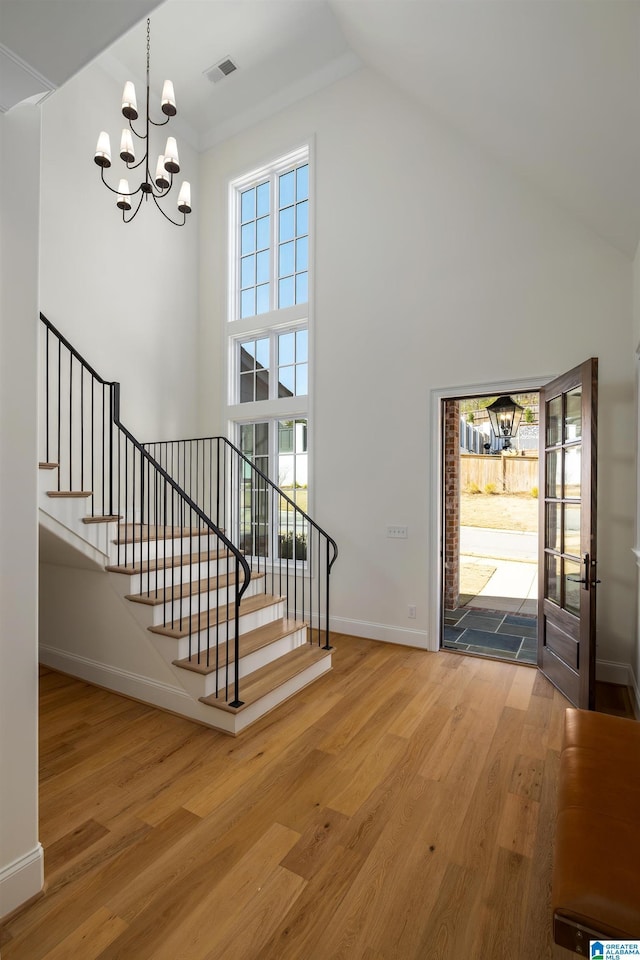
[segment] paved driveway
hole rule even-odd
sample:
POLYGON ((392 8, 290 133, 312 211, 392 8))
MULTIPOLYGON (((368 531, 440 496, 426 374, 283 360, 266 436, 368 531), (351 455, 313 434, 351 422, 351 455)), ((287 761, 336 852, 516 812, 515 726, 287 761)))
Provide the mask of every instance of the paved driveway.
POLYGON ((491 529, 478 527, 460 526, 460 553, 469 556, 537 562, 538 557, 538 537, 537 533, 491 529))

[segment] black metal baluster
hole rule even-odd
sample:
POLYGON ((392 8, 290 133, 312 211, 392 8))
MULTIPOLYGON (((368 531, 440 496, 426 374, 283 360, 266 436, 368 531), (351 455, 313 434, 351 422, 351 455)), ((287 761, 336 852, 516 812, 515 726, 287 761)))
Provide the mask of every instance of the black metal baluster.
POLYGON ((72 448, 73 428, 72 392, 73 384, 73 357, 71 353, 69 353, 69 428, 68 426, 69 434, 69 490, 73 490, 73 476, 72 472, 73 460, 72 448))
MULTIPOLYGON (((166 626, 167 620, 167 598, 169 575, 168 576, 166 545, 168 514, 167 482, 164 478, 163 491, 163 551, 164 571, 165 569, 163 584, 163 622, 166 626)), ((171 568, 172 588, 173 590, 173 565, 171 568)))
MULTIPOLYGON (((304 620, 305 616, 305 579, 306 579, 303 559, 301 558, 299 568, 296 565, 296 569, 300 570, 301 590, 301 619, 304 620)), ((304 521, 302 521, 301 531, 305 531, 304 521)), ((293 538, 296 542, 296 555, 297 553, 297 539, 293 538)), ((305 544, 307 539, 305 536, 304 540, 305 544)), ((303 541, 301 539, 301 546, 303 541)))
POLYGON ((62 490, 61 489, 62 458, 61 453, 61 368, 61 351, 62 343, 58 339, 58 386, 57 409, 57 416, 58 420, 57 429, 57 458, 59 466, 58 469, 58 491, 62 490))
MULTIPOLYGON (((102 393, 102 499, 104 504, 104 492, 106 484, 106 443, 105 420, 105 388, 103 384, 102 393)), ((95 496, 92 501, 95 503, 95 496)))
POLYGON ((49 369, 50 364, 49 357, 49 336, 50 332, 48 327, 46 327, 46 334, 45 351, 46 357, 45 362, 46 366, 45 375, 46 382, 45 389, 45 438, 46 442, 45 457, 47 463, 50 463, 50 451, 49 436, 50 432, 49 415, 49 392, 50 386, 49 382, 50 378, 49 369))
POLYGON ((308 524, 308 529, 306 555, 305 559, 306 565, 306 575, 309 581, 309 642, 313 642, 313 638, 312 634, 313 628, 313 594, 312 571, 312 561, 311 561, 313 545, 313 528, 308 524))

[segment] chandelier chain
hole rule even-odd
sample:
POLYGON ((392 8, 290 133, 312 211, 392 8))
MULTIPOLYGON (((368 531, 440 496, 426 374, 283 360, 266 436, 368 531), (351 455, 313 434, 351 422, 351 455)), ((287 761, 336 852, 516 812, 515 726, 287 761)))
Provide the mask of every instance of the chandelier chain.
POLYGON ((146 64, 147 86, 149 82, 150 62, 150 17, 147 20, 147 37, 146 60, 146 64))

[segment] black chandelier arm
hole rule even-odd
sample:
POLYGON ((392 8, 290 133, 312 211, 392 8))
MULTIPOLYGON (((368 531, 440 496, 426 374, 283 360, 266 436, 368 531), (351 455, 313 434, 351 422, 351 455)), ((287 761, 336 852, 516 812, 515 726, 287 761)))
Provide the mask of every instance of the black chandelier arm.
MULTIPOLYGON (((168 195, 172 188, 173 184, 173 174, 170 174, 170 180, 169 185, 166 189, 158 188, 153 179, 149 175, 149 180, 145 181, 149 186, 148 190, 143 190, 143 184, 140 184, 135 190, 127 192, 123 192, 110 186, 107 182, 104 175, 104 167, 101 167, 101 178, 104 185, 113 193, 117 195, 131 197, 141 192, 142 196, 141 199, 146 195, 151 195, 155 201, 162 199, 168 195)), ((134 169, 141 164, 136 164, 135 167, 128 167, 128 169, 134 169)), ((164 215, 164 211, 160 208, 164 215)))
POLYGON ((138 202, 138 203, 134 211, 127 220, 126 213, 125 209, 122 210, 123 223, 130 223, 135 217, 140 209, 142 202, 144 198, 144 194, 142 192, 138 202))
POLYGON ((104 167, 101 167, 101 178, 104 185, 113 193, 117 195, 126 196, 133 196, 142 190, 142 184, 135 190, 127 193, 123 193, 119 190, 112 187, 108 184, 104 176, 104 167))
POLYGON ((139 139, 143 140, 147 139, 147 135, 145 131, 145 133, 138 133, 134 127, 133 122, 130 118, 125 118, 128 119, 129 126, 133 134, 139 139))
MULTIPOLYGON (((144 133, 138 133, 138 132, 133 125, 133 121, 129 118, 125 118, 128 122, 130 128, 133 134, 138 138, 144 140, 147 136, 146 132, 144 133)), ((155 126, 160 127, 167 124, 170 120, 172 116, 166 116, 163 121, 154 121, 149 115, 148 119, 150 124, 155 126)))
POLYGON ((153 199, 157 208, 160 212, 168 221, 174 225, 179 226, 184 226, 186 223, 186 213, 183 213, 183 221, 181 222, 173 220, 163 209, 158 202, 158 198, 153 193, 152 195, 153 199))
POLYGON ((130 163, 125 161, 128 170, 135 170, 140 166, 147 161, 148 157, 148 150, 137 163, 130 163))

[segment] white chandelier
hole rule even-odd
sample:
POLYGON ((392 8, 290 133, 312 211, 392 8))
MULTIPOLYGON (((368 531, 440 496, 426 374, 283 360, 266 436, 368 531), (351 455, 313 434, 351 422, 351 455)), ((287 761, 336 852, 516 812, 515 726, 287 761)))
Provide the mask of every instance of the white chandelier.
POLYGON ((189 182, 183 181, 178 195, 177 208, 182 215, 182 221, 172 219, 159 203, 172 189, 174 175, 180 171, 177 143, 174 137, 167 137, 164 153, 158 156, 154 178, 150 174, 149 138, 150 126, 163 126, 177 113, 173 84, 169 79, 164 82, 160 107, 166 119, 158 122, 151 119, 149 111, 150 19, 147 19, 146 96, 146 122, 144 134, 138 133, 132 123, 139 118, 134 84, 129 80, 125 85, 122 101, 122 114, 129 122, 129 127, 122 130, 120 156, 129 171, 142 167, 144 178, 135 190, 130 190, 128 178, 121 178, 117 190, 106 182, 104 173, 111 165, 111 149, 109 135, 104 131, 100 132, 94 158, 95 163, 101 168, 101 178, 106 187, 117 196, 116 206, 121 209, 124 223, 130 223, 138 212, 144 199, 152 198, 159 211, 174 225, 181 226, 185 224, 187 215, 191 212, 191 195, 189 182), (142 141, 144 153, 137 163, 133 136, 142 141), (132 214, 127 216, 133 208, 133 199, 140 194, 132 214))

